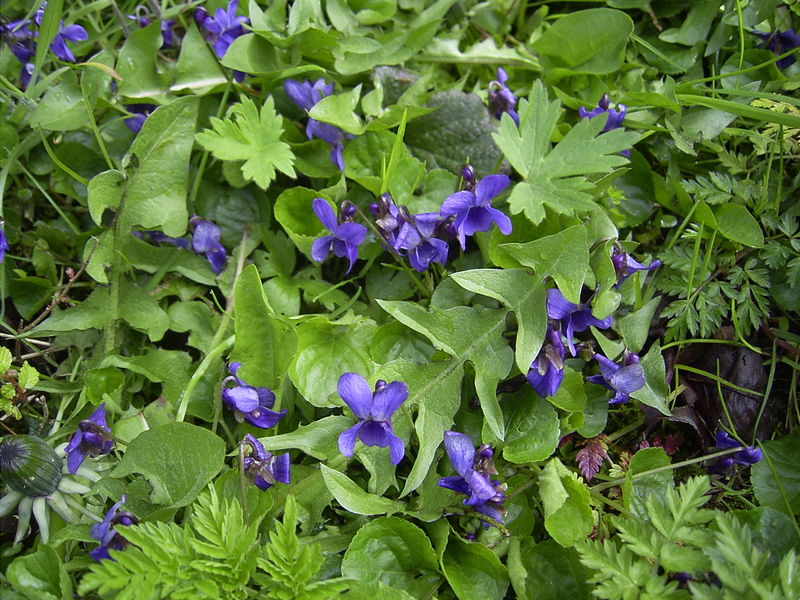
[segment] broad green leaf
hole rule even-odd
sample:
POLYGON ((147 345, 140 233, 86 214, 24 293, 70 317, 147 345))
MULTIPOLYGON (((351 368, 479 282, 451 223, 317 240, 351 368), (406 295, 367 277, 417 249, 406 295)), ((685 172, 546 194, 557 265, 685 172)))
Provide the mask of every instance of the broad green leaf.
POLYGON ((13 588, 19 591, 27 598, 35 598, 39 600, 68 600, 73 598, 73 592, 72 581, 59 555, 49 545, 41 544, 33 552, 19 556, 8 565, 6 575, 13 588))
POLYGON ((266 300, 258 270, 255 265, 250 265, 241 272, 235 287, 234 298, 235 333, 236 337, 231 360, 242 363, 238 376, 250 385, 278 390, 297 349, 297 335, 289 326, 276 316, 266 300))
POLYGON ((241 160, 245 163, 241 166, 243 177, 254 182, 263 189, 267 189, 276 176, 276 169, 292 178, 296 175, 293 168, 294 156, 288 144, 280 140, 283 133, 282 119, 275 111, 273 97, 269 96, 259 111, 254 102, 246 97, 229 109, 226 119, 211 118, 212 130, 207 129, 196 135, 197 141, 217 158, 224 160, 241 160))
MULTIPOLYGON (((364 581, 356 581, 349 584, 349 589, 344 597, 348 600, 414 600, 414 596, 412 596, 403 590, 383 584, 379 581, 366 582, 364 581)), ((327 6, 330 6, 330 1, 327 6)))
POLYGON ((369 344, 377 327, 373 321, 359 318, 352 322, 333 323, 322 317, 313 317, 297 326, 296 332, 298 337, 297 350, 289 370, 292 381, 304 398, 317 407, 342 406, 339 400, 330 401, 331 396, 338 398, 336 394, 338 379, 344 372, 355 372, 365 376, 373 371, 373 364, 369 354, 369 344))
POLYGON ((505 437, 506 443, 502 450, 503 458, 511 462, 521 464, 541 461, 551 456, 557 447, 560 437, 559 417, 557 412, 547 400, 540 398, 528 385, 524 386, 508 400, 506 406, 510 406, 507 432, 505 437))
POLYGON ((651 494, 659 498, 663 498, 667 492, 674 484, 674 478, 671 470, 666 470, 661 472, 640 477, 633 477, 638 474, 647 471, 668 466, 672 463, 662 447, 655 447, 641 449, 635 453, 631 460, 629 468, 625 475, 626 479, 622 486, 624 506, 636 515, 642 518, 647 518, 646 500, 651 494))
POLYGON ((745 206, 730 202, 717 206, 714 211, 717 227, 722 235, 734 241, 753 248, 761 248, 764 244, 763 233, 758 223, 745 206))
POLYGON ((23 389, 29 390, 35 386, 36 386, 39 381, 40 375, 36 368, 31 365, 26 360, 19 371, 17 383, 23 389))
POLYGON ((88 187, 88 204, 91 217, 97 225, 102 225, 102 221, 103 215, 106 209, 111 209, 116 210, 121 202, 124 191, 125 174, 117 170, 108 170, 98 174, 90 180, 88 187))
POLYGON ((582 373, 568 366, 564 367, 564 378, 555 395, 547 398, 550 403, 563 410, 575 413, 582 412, 586 405, 586 393, 584 387, 584 379, 582 373))
POLYGON ((188 90, 199 95, 206 94, 218 86, 227 84, 228 80, 220 68, 218 61, 198 30, 196 25, 192 24, 187 31, 180 44, 180 54, 178 58, 176 78, 170 89, 171 91, 188 90))
POLYGON ((99 405, 103 400, 104 395, 111 395, 118 391, 124 384, 124 375, 120 369, 112 367, 105 367, 91 369, 85 372, 84 379, 83 391, 88 401, 95 405, 99 405))
POLYGON ((87 105, 82 95, 75 71, 66 71, 58 84, 50 88, 31 114, 29 123, 32 127, 52 131, 67 131, 79 129, 85 126, 87 118, 87 105))
POLYGON ((656 297, 651 300, 640 309, 630 313, 621 318, 616 320, 614 327, 621 335, 628 349, 632 352, 639 352, 646 342, 649 335, 650 327, 655 313, 661 301, 661 297, 656 297))
POLYGON ((275 202, 274 210, 275 218, 299 250, 310 259, 310 251, 313 240, 325 234, 326 230, 316 217, 312 218, 312 202, 316 197, 325 197, 321 192, 299 186, 288 188, 282 192, 275 202))
POLYGON ((347 510, 355 514, 368 515, 391 514, 405 511, 402 503, 390 500, 367 492, 362 489, 342 472, 329 468, 324 464, 320 464, 320 468, 325 485, 340 505, 347 510))
POLYGON ((126 321, 133 328, 147 333, 149 339, 154 342, 161 340, 169 326, 169 318, 166 312, 161 308, 156 300, 141 287, 123 280, 120 285, 119 317, 126 321))
POLYGON ((188 189, 189 163, 193 143, 199 100, 195 97, 184 97, 158 108, 148 117, 122 161, 128 177, 125 194, 125 204, 121 219, 120 231, 128 231, 138 225, 145 229, 160 229, 169 236, 176 237, 185 234, 188 218, 186 199, 188 189))
POLYGON ((495 554, 488 548, 482 544, 465 542, 459 537, 451 536, 441 559, 442 569, 448 581, 459 600, 502 600, 509 585, 508 572, 495 554))
MULTIPOLYGON (((259 35, 243 35, 236 38, 226 52, 222 60, 222 64, 229 68, 254 75, 259 74, 275 74, 295 66, 296 62, 292 60, 287 52, 259 35)), ((320 76, 325 72, 315 66, 320 72, 320 76)))
POLYGON ((342 575, 363 582, 380 582, 388 586, 405 590, 414 597, 421 597, 440 579, 436 557, 430 540, 422 530, 412 523, 397 517, 381 517, 369 522, 358 530, 351 542, 342 560, 342 575))
POLYGON ((334 49, 335 65, 336 71, 344 75, 351 75, 369 70, 378 65, 388 65, 401 64, 421 50, 435 35, 441 23, 440 19, 435 19, 416 28, 410 29, 400 28, 389 33, 375 36, 373 45, 363 44, 366 39, 359 36, 346 38, 334 49))
POLYGON ((800 452, 800 432, 796 431, 778 440, 764 442, 762 447, 766 457, 751 467, 751 474, 754 492, 759 504, 773 508, 787 514, 800 514, 800 471, 797 467, 797 457, 800 452))
POLYGON ((568 69, 574 72, 600 74, 616 72, 623 63, 626 45, 634 27, 632 19, 624 12, 606 8, 595 8, 572 12, 562 16, 532 44, 533 48, 548 66, 568 69))
POLYGON ((575 225, 555 234, 525 243, 511 243, 500 246, 522 264, 533 268, 540 278, 553 277, 559 289, 567 300, 576 304, 581 302, 581 290, 589 268, 589 252, 586 229, 581 225, 575 225))
POLYGON ((355 112, 360 96, 361 88, 360 84, 349 91, 328 96, 322 99, 313 106, 309 112, 309 117, 336 126, 348 133, 355 135, 361 135, 367 127, 355 112))
POLYGON ((4 347, 0 347, 0 373, 4 373, 11 367, 12 359, 12 355, 9 349, 3 346, 4 347))
POLYGON ((144 431, 129 444, 123 458, 111 474, 115 479, 137 473, 143 474, 153 487, 151 501, 156 504, 163 504, 172 507, 181 507, 190 504, 224 465, 225 445, 223 440, 207 429, 186 423, 172 423, 144 431))
POLYGON ((106 356, 101 363, 101 367, 113 366, 125 369, 142 375, 153 382, 163 384, 162 395, 167 402, 176 405, 189 379, 192 359, 187 352, 150 347, 144 354, 128 357, 113 355, 106 356))
POLYGON ((687 15, 682 20, 680 27, 667 29, 659 34, 659 39, 671 43, 679 44, 691 47, 702 41, 706 41, 713 22, 719 13, 719 7, 713 2, 699 2, 691 4, 687 15))
POLYGON ((641 360, 641 364, 644 371, 646 382, 644 387, 630 394, 634 398, 658 410, 663 414, 670 416, 671 412, 666 402, 669 391, 666 382, 666 368, 659 344, 655 342, 641 360))
POLYGON ((479 178, 492 173, 501 155, 492 138, 492 133, 497 128, 489 115, 483 100, 477 95, 454 90, 433 94, 427 106, 438 109, 429 114, 421 116, 409 122, 406 128, 404 142, 415 156, 426 163, 429 168, 442 168, 457 174, 468 158, 479 178))
POLYGON ((527 373, 543 342, 547 323, 546 304, 546 292, 542 282, 532 278, 526 271, 515 269, 477 269, 456 273, 451 276, 458 284, 470 291, 488 296, 502 302, 516 313, 518 328, 515 347, 516 364, 522 374, 527 373))
POLYGON ((517 598, 521 600, 560 600, 567 598, 578 600, 589 600, 590 596, 587 583, 588 577, 576 551, 571 548, 563 548, 550 539, 535 544, 531 537, 516 538, 511 539, 507 561, 510 579, 517 598))
POLYGON ((592 511, 589 505, 589 490, 574 472, 569 471, 557 458, 552 458, 540 474, 539 483, 540 495, 545 514, 545 527, 554 540, 564 547, 570 547, 590 533, 593 525, 592 511))
POLYGON ((119 52, 116 69, 121 78, 118 88, 120 95, 142 100, 147 99, 163 102, 167 102, 168 76, 159 69, 158 62, 158 53, 163 41, 160 28, 160 22, 156 20, 146 27, 132 31, 119 52))
POLYGON ((327 460, 340 455, 338 447, 338 438, 340 434, 353 425, 353 420, 345 416, 332 415, 313 421, 310 425, 300 426, 293 432, 259 439, 266 449, 272 452, 283 450, 297 449, 320 460, 327 460))
POLYGON ((83 302, 67 309, 56 308, 47 319, 28 332, 28 336, 40 336, 63 332, 80 331, 94 328, 103 329, 109 317, 109 311, 108 288, 98 286, 83 302))
POLYGON ((496 387, 499 381, 508 375, 513 358, 511 350, 502 336, 505 325, 506 311, 487 309, 479 313, 475 308, 457 307, 445 310, 436 308, 427 311, 414 303, 378 300, 378 304, 395 318, 410 328, 426 336, 436 348, 444 351, 453 356, 456 365, 468 360, 475 366, 475 384, 486 422, 493 435, 502 440, 505 427, 496 394, 496 387))

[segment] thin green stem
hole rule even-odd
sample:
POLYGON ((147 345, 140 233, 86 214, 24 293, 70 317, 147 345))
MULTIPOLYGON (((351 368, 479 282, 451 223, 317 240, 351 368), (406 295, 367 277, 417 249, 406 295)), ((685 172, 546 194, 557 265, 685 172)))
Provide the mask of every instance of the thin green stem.
POLYGON ((219 344, 212 348, 204 358, 190 379, 181 395, 178 410, 176 416, 176 422, 182 422, 185 417, 189 401, 194 389, 216 358, 234 345, 235 336, 231 335, 219 344))

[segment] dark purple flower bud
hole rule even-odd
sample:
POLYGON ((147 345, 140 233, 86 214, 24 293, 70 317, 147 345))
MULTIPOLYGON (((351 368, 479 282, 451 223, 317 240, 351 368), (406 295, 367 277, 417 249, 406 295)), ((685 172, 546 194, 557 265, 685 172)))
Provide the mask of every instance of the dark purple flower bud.
POLYGON ((544 345, 532 363, 526 378, 537 394, 543 398, 555 395, 563 380, 564 372, 565 349, 561 339, 561 333, 549 324, 544 345))
POLYGON ((399 251, 405 250, 411 265, 414 269, 420 272, 427 270, 432 261, 444 265, 448 255, 448 243, 435 237, 437 227, 439 222, 439 213, 423 213, 417 215, 409 216, 401 226, 394 242, 394 248, 399 251))
POLYGON ((157 107, 156 105, 144 103, 134 104, 124 106, 133 115, 125 118, 125 124, 132 132, 137 133, 140 131, 146 119, 157 107))
POLYGON ((68 469, 71 474, 75 474, 87 456, 95 457, 109 453, 113 445, 113 438, 106 422, 106 412, 105 403, 102 403, 89 418, 80 422, 76 431, 65 449, 68 469))
POLYGON ((734 439, 725 431, 717 431, 715 438, 715 442, 718 449, 723 449, 743 448, 732 456, 726 457, 714 465, 709 468, 714 472, 722 472, 726 471, 734 464, 738 464, 744 466, 749 466, 758 462, 763 459, 763 453, 761 449, 752 446, 744 447, 738 441, 734 439))
POLYGON ((220 243, 220 229, 214 224, 195 215, 190 221, 190 225, 193 229, 192 244, 192 248, 194 252, 205 255, 215 273, 218 274, 223 270, 228 258, 226 250, 220 243))
MULTIPOLYGON (((800 47, 800 35, 793 29, 789 29, 782 32, 776 30, 771 33, 767 33, 756 31, 751 32, 763 40, 759 47, 768 49, 777 55, 781 55, 794 49, 800 47)), ((777 67, 782 70, 790 66, 796 62, 796 52, 781 59, 776 62, 777 67)))
MULTIPOLYGON (((318 102, 323 98, 331 95, 334 90, 334 83, 329 84, 322 78, 312 83, 309 79, 302 82, 287 78, 284 82, 284 89, 287 95, 298 108, 307 112, 318 102)), ((340 129, 332 125, 309 118, 306 127, 306 135, 309 140, 316 138, 321 139, 331 146, 330 158, 332 162, 340 171, 344 171, 343 148, 344 138, 349 137, 340 129)))
POLYGON ((491 479, 490 475, 497 473, 490 457, 485 456, 486 446, 481 446, 476 450, 470 438, 464 434, 453 431, 446 431, 444 435, 445 448, 451 463, 458 475, 440 478, 438 482, 439 486, 469 496, 462 503, 472 507, 477 511, 501 523, 505 513, 502 504, 505 499, 505 485, 491 479))
POLYGON ((592 326, 602 329, 610 327, 613 322, 613 318, 609 316, 604 319, 598 319, 593 316, 590 308, 567 301, 558 289, 548 289, 547 294, 547 309, 548 317, 560 321, 572 356, 577 355, 573 340, 573 334, 582 332, 592 326))
POLYGON ((31 61, 23 64, 21 68, 20 75, 20 81, 23 88, 27 88, 30 83, 33 73, 34 69, 34 65, 31 61))
POLYGON ((389 447, 389 453, 392 464, 397 465, 404 457, 404 442, 393 433, 391 420, 392 416, 409 395, 405 383, 398 381, 377 385, 373 393, 364 377, 355 373, 344 373, 338 381, 338 393, 357 418, 359 423, 341 433, 338 439, 339 451, 346 457, 353 457, 356 440, 360 439, 367 446, 389 447))
POLYGON ((288 452, 276 457, 266 450, 259 440, 250 434, 246 434, 240 445, 242 450, 244 474, 261 490, 266 490, 277 482, 290 484, 290 456, 288 452))
POLYGON ((254 426, 265 429, 275 426, 287 412, 286 408, 279 412, 271 410, 275 403, 275 395, 269 388, 250 386, 236 375, 242 363, 234 362, 229 365, 230 376, 224 379, 222 393, 223 400, 227 406, 233 410, 236 420, 240 422, 245 421, 254 426), (235 383, 235 387, 225 387, 230 383, 235 383))
POLYGON ((599 362, 601 374, 587 377, 587 381, 604 386, 616 394, 608 403, 615 404, 628 402, 630 394, 644 387, 646 382, 643 369, 639 363, 639 358, 635 353, 626 354, 621 365, 616 363, 601 355, 595 354, 593 358, 599 362))
POLYGON ((4 261, 5 255, 9 248, 9 245, 3 229, 4 222, 0 221, 0 265, 4 261))
MULTIPOLYGON (((63 21, 60 21, 58 31, 50 44, 50 48, 59 59, 69 62, 75 62, 76 58, 66 43, 67 41, 74 42, 84 41, 88 40, 88 33, 83 27, 76 25, 64 26, 63 21)), ((40 8, 34 15, 34 21, 38 27, 41 23, 47 3, 45 1, 40 8)))
POLYGON ((519 126, 519 117, 516 111, 517 98, 513 93, 506 85, 508 75, 502 67, 497 67, 497 80, 490 82, 489 87, 489 108, 495 118, 499 120, 504 112, 510 116, 517 126, 519 126))
POLYGON ((126 495, 122 495, 121 500, 112 506, 101 523, 97 523, 92 526, 90 530, 90 535, 95 539, 101 542, 101 545, 88 553, 94 560, 99 561, 105 559, 115 560, 109 555, 109 550, 123 550, 130 543, 114 529, 116 525, 128 526, 137 524, 138 520, 132 513, 126 512, 118 512, 119 508, 126 502, 126 495))
POLYGON ((351 221, 354 216, 356 215, 357 211, 356 207, 349 201, 343 201, 340 207, 340 213, 344 221, 351 221))
POLYGON ((495 222, 501 232, 506 235, 510 234, 512 230, 512 225, 510 220, 505 214, 491 206, 492 199, 500 193, 509 185, 510 181, 507 175, 498 174, 485 177, 478 183, 474 191, 468 190, 462 190, 451 195, 443 202, 440 212, 441 217, 453 216, 457 237, 463 250, 466 245, 466 237, 470 236, 479 231, 488 231, 495 222))
POLYGON ((226 10, 221 8, 217 9, 213 18, 203 9, 198 7, 195 11, 193 16, 206 41, 212 44, 212 48, 219 59, 223 58, 228 49, 235 39, 247 33, 243 26, 249 23, 249 18, 241 16, 237 17, 236 13, 238 5, 238 0, 231 0, 226 10))
POLYGON ((617 275, 617 282, 614 286, 619 287, 625 280, 638 271, 649 271, 654 270, 661 266, 662 262, 659 260, 653 260, 650 265, 645 265, 635 260, 631 255, 626 253, 618 248, 614 248, 614 253, 611 258, 617 275))
POLYGON ((312 243, 311 256, 315 262, 323 262, 332 251, 336 256, 349 258, 349 267, 345 273, 349 273, 358 257, 358 246, 365 240, 367 229, 362 225, 350 222, 338 223, 333 209, 327 201, 321 198, 315 198, 312 203, 312 207, 316 216, 331 234, 317 239, 312 243))
POLYGON ((461 170, 461 176, 463 180, 465 189, 474 190, 477 183, 477 181, 474 169, 471 165, 465 164, 461 170))

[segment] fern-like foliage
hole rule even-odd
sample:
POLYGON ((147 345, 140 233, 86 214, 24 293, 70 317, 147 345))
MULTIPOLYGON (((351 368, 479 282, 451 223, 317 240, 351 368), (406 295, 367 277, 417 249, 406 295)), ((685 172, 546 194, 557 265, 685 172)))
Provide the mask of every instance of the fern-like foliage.
POLYGON ((322 563, 323 555, 319 543, 303 543, 296 534, 297 518, 297 509, 294 497, 290 495, 287 499, 282 523, 276 523, 276 528, 270 535, 270 541, 264 552, 264 557, 258 559, 258 566, 270 575, 265 576, 260 573, 256 575, 256 580, 264 583, 264 597, 276 600, 325 600, 336 596, 347 588, 347 580, 340 578, 321 581, 315 581, 315 577, 322 563))
POLYGON ((677 489, 668 488, 664 496, 651 494, 646 501, 647 519, 631 516, 613 518, 618 534, 610 540, 587 542, 578 547, 582 562, 592 573, 589 580, 595 584, 594 595, 607 600, 632 600, 643 598, 678 600, 697 598, 704 600, 774 600, 800 597, 800 565, 793 550, 784 557, 777 568, 770 566, 769 555, 752 546, 750 528, 727 513, 704 509, 710 485, 706 476, 689 480, 677 489), (677 574, 691 577, 687 588, 681 588, 677 574))
POLYGON ((249 524, 244 524, 242 510, 237 500, 220 500, 214 487, 210 486, 194 503, 189 526, 182 527, 173 523, 144 523, 118 530, 132 545, 121 551, 110 551, 113 560, 104 560, 91 567, 91 571, 81 581, 78 592, 82 595, 94 590, 104 596, 115 592, 117 600, 219 598, 246 598, 246 588, 256 568, 258 527, 261 519, 255 519, 249 524))

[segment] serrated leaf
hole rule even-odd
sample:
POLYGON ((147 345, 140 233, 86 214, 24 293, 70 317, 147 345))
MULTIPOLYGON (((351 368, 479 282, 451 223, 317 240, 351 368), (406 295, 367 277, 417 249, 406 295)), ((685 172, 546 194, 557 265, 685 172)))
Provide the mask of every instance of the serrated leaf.
POLYGON ((239 103, 231 107, 225 119, 211 118, 212 130, 207 129, 197 135, 195 139, 218 159, 244 161, 241 168, 243 176, 263 189, 267 189, 276 176, 276 169, 291 177, 296 176, 293 166, 294 156, 288 144, 280 140, 283 133, 282 119, 275 111, 273 97, 269 96, 259 111, 254 102, 246 97, 239 103))
MULTIPOLYGON (((25 361, 18 375, 18 383, 21 388, 28 390, 35 386, 39 382, 40 375, 38 371, 26 361, 25 361)), ((4 370, 0 370, 0 374, 6 371, 4 370)))
POLYGON ((4 374, 10 367, 12 362, 12 355, 9 349, 5 347, 0 347, 0 374, 4 374))

